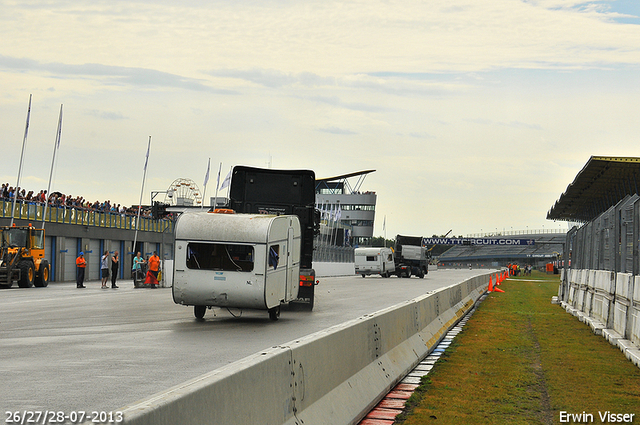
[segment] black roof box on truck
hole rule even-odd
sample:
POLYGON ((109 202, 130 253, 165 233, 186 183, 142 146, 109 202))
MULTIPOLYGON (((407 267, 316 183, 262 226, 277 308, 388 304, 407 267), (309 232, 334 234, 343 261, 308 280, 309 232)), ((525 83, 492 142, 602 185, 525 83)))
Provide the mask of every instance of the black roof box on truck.
POLYGON ((229 207, 239 213, 273 214, 277 215, 292 214, 299 217, 302 234, 301 243, 301 268, 312 269, 315 203, 315 173, 311 170, 288 170, 266 169, 243 166, 234 166, 232 174, 229 198, 229 207))

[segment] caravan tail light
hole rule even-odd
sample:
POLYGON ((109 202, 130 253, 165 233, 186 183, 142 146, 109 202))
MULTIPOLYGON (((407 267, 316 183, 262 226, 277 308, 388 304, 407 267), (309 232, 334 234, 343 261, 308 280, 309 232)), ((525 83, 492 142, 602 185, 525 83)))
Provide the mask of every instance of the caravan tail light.
POLYGON ((301 273, 300 278, 300 286, 314 286, 315 276, 311 275, 302 275, 301 273))

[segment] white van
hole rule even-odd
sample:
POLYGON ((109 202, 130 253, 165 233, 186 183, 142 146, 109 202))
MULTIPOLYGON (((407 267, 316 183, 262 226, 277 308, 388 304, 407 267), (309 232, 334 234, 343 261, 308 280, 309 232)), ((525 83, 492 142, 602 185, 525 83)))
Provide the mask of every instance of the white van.
POLYGON ((355 273, 364 276, 362 277, 373 274, 379 274, 386 278, 395 271, 394 257, 393 250, 389 248, 368 248, 355 248, 355 273))
POLYGON ((280 313, 280 305, 296 299, 298 295, 299 279, 301 230, 298 217, 293 215, 230 214, 201 212, 181 214, 175 225, 174 270, 172 291, 175 304, 193 305, 196 318, 202 319, 207 308, 215 306, 221 307, 268 310, 271 320, 277 320, 280 313))

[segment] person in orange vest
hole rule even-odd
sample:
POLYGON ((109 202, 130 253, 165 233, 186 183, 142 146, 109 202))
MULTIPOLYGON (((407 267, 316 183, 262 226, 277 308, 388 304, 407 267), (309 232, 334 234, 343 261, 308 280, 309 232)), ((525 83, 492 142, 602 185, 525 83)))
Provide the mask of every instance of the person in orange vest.
POLYGON ((85 288, 87 287, 83 285, 84 281, 86 265, 86 261, 83 255, 83 252, 80 252, 79 255, 76 260, 77 272, 77 288, 85 288))
POLYGON ((160 264, 160 260, 158 256, 157 257, 157 252, 154 251, 152 256, 148 259, 149 269, 149 273, 154 277, 150 278, 149 275, 145 283, 151 283, 153 288, 160 283, 157 281, 159 270, 160 264))

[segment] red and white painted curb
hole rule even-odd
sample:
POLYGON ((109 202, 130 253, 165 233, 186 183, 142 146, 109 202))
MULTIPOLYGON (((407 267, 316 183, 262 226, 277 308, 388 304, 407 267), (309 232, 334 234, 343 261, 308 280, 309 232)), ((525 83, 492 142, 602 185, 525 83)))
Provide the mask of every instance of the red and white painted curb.
POLYGON ((478 305, 486 296, 486 294, 480 297, 476 304, 460 321, 456 326, 451 329, 434 349, 429 354, 426 358, 422 361, 395 387, 366 415, 359 425, 392 425, 397 417, 404 409, 406 402, 413 393, 419 386, 422 377, 427 375, 432 369, 439 358, 451 344, 473 313, 478 305))

